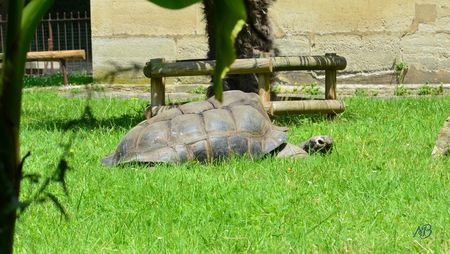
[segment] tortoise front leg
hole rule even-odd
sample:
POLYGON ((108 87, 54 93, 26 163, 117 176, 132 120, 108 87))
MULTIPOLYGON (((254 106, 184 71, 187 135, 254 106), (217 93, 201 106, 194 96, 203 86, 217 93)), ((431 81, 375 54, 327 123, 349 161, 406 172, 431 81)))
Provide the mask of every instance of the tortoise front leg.
POLYGON ((304 158, 308 156, 308 153, 299 146, 292 144, 287 143, 282 145, 283 146, 280 151, 276 154, 276 158, 292 158, 296 159, 300 158, 304 158))

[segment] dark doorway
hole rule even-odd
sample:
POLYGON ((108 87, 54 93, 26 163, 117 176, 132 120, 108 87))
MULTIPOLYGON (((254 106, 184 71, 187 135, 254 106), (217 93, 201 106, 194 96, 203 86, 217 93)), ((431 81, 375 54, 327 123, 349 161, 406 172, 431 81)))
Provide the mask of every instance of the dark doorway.
POLYGON ((53 6, 49 12, 51 13, 62 12, 89 12, 90 10, 90 1, 88 0, 66 0, 64 1, 55 1, 54 5, 53 6))

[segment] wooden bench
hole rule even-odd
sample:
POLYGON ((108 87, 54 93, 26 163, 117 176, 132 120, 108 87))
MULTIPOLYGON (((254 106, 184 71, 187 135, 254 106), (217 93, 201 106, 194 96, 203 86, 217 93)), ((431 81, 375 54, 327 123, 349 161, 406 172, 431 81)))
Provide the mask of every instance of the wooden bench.
MULTIPOLYGON (((40 61, 58 61, 60 64, 61 71, 63 75, 64 81, 64 85, 68 85, 68 80, 67 61, 72 60, 85 60, 86 58, 85 50, 64 50, 60 51, 45 51, 27 52, 27 62, 40 61)), ((3 61, 3 54, 0 54, 0 61, 3 61)))
MULTIPOLYGON (((340 101, 336 100, 336 77, 337 71, 345 69, 347 63, 345 58, 332 53, 328 53, 323 56, 290 56, 270 57, 243 59, 237 59, 230 67, 228 74, 254 74, 258 75, 259 89, 259 93, 265 107, 270 114, 289 113, 323 113, 334 114, 343 112, 345 108, 344 104, 340 101), (325 70, 325 100, 291 101, 270 101, 271 73, 279 71, 296 71, 299 70, 325 70)), ((167 61, 161 58, 156 59, 151 59, 144 68, 144 72, 145 76, 151 79, 151 106, 154 107, 165 105, 165 77, 187 76, 208 75, 212 75, 215 67, 215 60, 195 60, 167 61)))

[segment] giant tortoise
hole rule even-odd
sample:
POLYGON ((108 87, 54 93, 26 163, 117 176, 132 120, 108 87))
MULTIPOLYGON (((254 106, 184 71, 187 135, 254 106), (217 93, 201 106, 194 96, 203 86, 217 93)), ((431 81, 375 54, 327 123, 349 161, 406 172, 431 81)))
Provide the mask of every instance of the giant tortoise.
POLYGON ((208 162, 221 158, 227 158, 234 155, 242 155, 246 154, 253 158, 259 158, 268 154, 272 154, 278 157, 303 157, 313 152, 329 152, 332 147, 332 138, 325 136, 316 136, 299 145, 287 144, 287 128, 273 125, 262 104, 257 94, 234 90, 224 92, 223 104, 213 98, 200 102, 187 103, 160 113, 154 117, 141 122, 127 133, 118 146, 115 152, 101 161, 104 166, 111 166, 131 162, 156 163, 178 163, 193 160, 208 162))
POLYGON ((450 116, 448 116, 448 117, 444 123, 444 125, 439 134, 434 147, 432 153, 433 158, 443 157, 448 156, 450 156, 450 116))

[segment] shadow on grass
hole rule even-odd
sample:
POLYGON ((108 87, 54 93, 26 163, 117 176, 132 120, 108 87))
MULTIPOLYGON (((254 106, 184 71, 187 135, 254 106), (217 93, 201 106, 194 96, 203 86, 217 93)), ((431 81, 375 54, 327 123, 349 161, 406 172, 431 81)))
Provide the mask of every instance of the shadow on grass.
POLYGON ((284 126, 301 125, 308 123, 314 123, 331 122, 335 120, 340 118, 340 116, 332 117, 330 117, 324 114, 304 115, 292 114, 288 114, 290 115, 284 115, 278 116, 273 119, 275 124, 280 126, 284 126))
POLYGON ((81 116, 75 119, 60 119, 48 118, 44 120, 38 122, 34 122, 26 124, 28 128, 50 130, 54 129, 64 131, 80 129, 83 130, 89 130, 107 128, 122 128, 129 129, 135 126, 139 123, 145 119, 145 118, 142 112, 133 112, 125 114, 119 116, 115 116, 107 118, 98 118, 92 114, 91 108, 88 105, 81 116))
MULTIPOLYGON (((84 117, 71 120, 66 120, 58 119, 46 121, 36 126, 44 128, 56 128, 61 130, 78 129, 112 128, 123 128, 128 129, 133 127, 145 119, 142 113, 136 112, 102 119, 97 119, 93 117, 84 117)), ((280 116, 273 119, 275 124, 281 126, 286 126, 301 125, 309 123, 313 123, 332 122, 339 119, 341 117, 331 118, 325 115, 287 115, 283 116, 280 116)), ((347 115, 346 119, 349 119, 347 115)))
MULTIPOLYGON (((113 116, 105 118, 101 118, 92 114, 90 107, 86 107, 84 112, 81 117, 72 119, 50 118, 46 118, 43 120, 30 122, 25 125, 29 128, 49 130, 53 129, 65 131, 69 130, 78 129, 87 130, 107 128, 119 128, 130 129, 145 119, 143 112, 131 112, 118 116, 113 116)), ((278 116, 273 119, 275 125, 288 127, 291 126, 301 126, 306 124, 327 122, 332 123, 335 121, 353 121, 357 120, 357 115, 350 113, 344 113, 332 118, 331 118, 326 115, 288 115, 278 116)))

